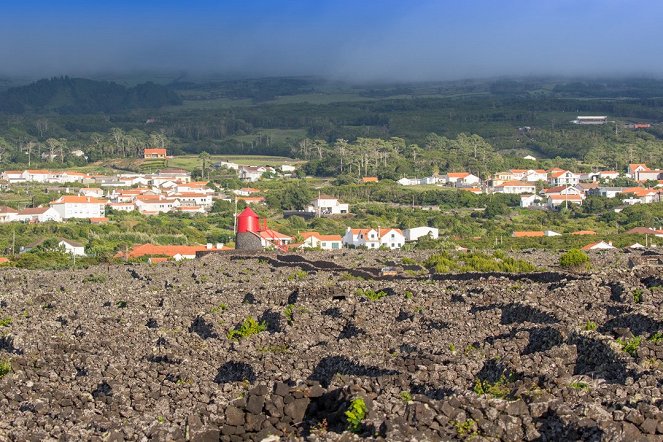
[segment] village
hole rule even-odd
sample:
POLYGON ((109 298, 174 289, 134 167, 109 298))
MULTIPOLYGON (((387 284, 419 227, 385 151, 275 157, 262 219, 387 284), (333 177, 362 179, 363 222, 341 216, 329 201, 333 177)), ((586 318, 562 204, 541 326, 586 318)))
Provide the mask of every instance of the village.
MULTIPOLYGON (((161 214, 186 214, 192 216, 206 216, 218 200, 234 205, 232 230, 237 239, 231 246, 221 243, 179 245, 175 244, 136 244, 130 249, 118 250, 114 257, 125 260, 147 259, 151 262, 188 259, 213 251, 274 249, 285 252, 304 249, 337 250, 348 248, 397 250, 422 239, 436 240, 441 236, 438 228, 425 225, 401 229, 396 226, 365 225, 349 226, 342 235, 329 232, 301 231, 295 236, 281 233, 269 227, 267 218, 260 219, 249 206, 260 207, 266 204, 265 192, 254 186, 266 176, 271 180, 290 180, 297 169, 294 165, 284 164, 278 167, 242 165, 227 161, 219 161, 213 166, 233 172, 246 186, 235 189, 224 189, 209 180, 193 181, 191 172, 185 169, 165 166, 151 173, 121 172, 114 175, 86 173, 73 170, 5 170, 0 174, 2 190, 23 189, 29 192, 32 186, 50 186, 62 195, 46 204, 22 207, 0 206, 0 223, 56 223, 85 220, 92 224, 108 223, 112 214, 133 212, 148 217, 161 214)), ((582 204, 590 196, 621 200, 621 204, 613 210, 618 211, 630 205, 660 202, 663 191, 663 170, 651 169, 645 164, 630 164, 627 170, 621 172, 610 170, 582 173, 556 168, 548 169, 514 169, 497 173, 485 180, 468 172, 450 172, 423 178, 401 178, 396 185, 408 187, 421 186, 481 194, 498 194, 519 195, 521 208, 533 210, 559 210, 582 204), (620 181, 630 185, 615 185, 620 181)), ((321 217, 352 217, 350 205, 319 191, 304 210, 284 214, 284 216, 321 217)), ((64 252, 77 256, 86 256, 84 244, 62 237, 58 245, 64 252)), ((551 237, 562 235, 550 229, 538 231, 512 231, 513 238, 551 237)), ((663 238, 662 226, 640 226, 625 233, 663 238)), ((151 148, 144 151, 144 161, 167 160, 167 149, 151 148)), ((615 248, 610 241, 597 240, 585 245, 584 250, 615 248)), ((10 252, 28 252, 43 243, 42 239, 10 252)), ((361 177, 360 184, 369 186, 380 181, 377 177, 361 177)), ((571 235, 597 235, 593 230, 579 230, 571 235)), ((632 247, 648 247, 645 237, 645 245, 635 242, 632 247)), ((2 257, 6 264, 10 259, 2 257)), ((525 160, 536 160, 531 156, 525 160)))

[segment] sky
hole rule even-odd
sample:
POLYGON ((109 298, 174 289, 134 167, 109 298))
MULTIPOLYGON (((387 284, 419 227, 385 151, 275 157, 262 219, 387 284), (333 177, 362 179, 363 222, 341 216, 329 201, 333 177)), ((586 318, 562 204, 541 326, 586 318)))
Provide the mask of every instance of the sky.
POLYGON ((0 11, 0 76, 48 77, 58 75, 78 76, 139 71, 179 72, 191 75, 224 74, 255 76, 318 76, 347 81, 423 81, 506 76, 558 75, 575 76, 663 76, 663 1, 657 0, 259 0, 2 0, 0 11))

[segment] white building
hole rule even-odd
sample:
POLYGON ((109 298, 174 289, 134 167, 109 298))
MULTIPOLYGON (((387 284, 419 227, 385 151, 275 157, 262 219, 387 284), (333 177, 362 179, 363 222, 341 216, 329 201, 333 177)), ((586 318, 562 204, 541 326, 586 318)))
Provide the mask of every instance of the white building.
POLYGON ((27 208, 19 211, 15 218, 16 221, 25 222, 46 222, 50 221, 59 222, 63 220, 62 216, 54 208, 50 207, 39 207, 37 208, 27 208))
POLYGON ((136 210, 136 206, 132 203, 117 202, 111 202, 107 204, 108 207, 115 211, 131 212, 135 210, 136 210))
POLYGON ((348 228, 343 238, 343 245, 350 247, 365 247, 369 249, 377 249, 384 245, 391 249, 397 249, 402 247, 405 242, 405 238, 402 232, 398 229, 391 228, 385 229, 354 229, 348 228))
POLYGON ((481 182, 480 178, 470 173, 466 172, 450 172, 443 176, 443 180, 447 183, 453 184, 457 186, 463 186, 479 184, 481 182))
POLYGON ((5 223, 15 221, 18 214, 18 211, 12 208, 5 206, 0 206, 0 223, 5 223))
POLYGON ((151 214, 166 213, 171 211, 180 205, 179 201, 173 198, 167 198, 160 195, 154 196, 140 195, 135 198, 134 203, 138 211, 143 214, 151 214))
POLYGON ((105 216, 105 210, 106 200, 90 197, 65 195, 50 203, 51 207, 61 215, 62 219, 81 218, 100 218, 105 216))
POLYGON ((615 247, 613 246, 611 241, 608 242, 600 241, 599 242, 587 244, 586 246, 582 247, 582 250, 587 251, 594 250, 598 250, 615 249, 615 247))
POLYGON ((525 208, 536 206, 540 206, 542 201, 543 201, 543 198, 535 194, 523 194, 520 198, 520 207, 525 208))
POLYGON ((268 169, 264 167, 240 166, 239 171, 239 176, 240 180, 251 182, 255 182, 259 180, 268 169))
POLYGON ((65 252, 75 256, 87 256, 84 249, 84 245, 78 242, 66 239, 62 239, 58 244, 59 247, 63 248, 65 252))
POLYGON ((228 169, 237 170, 239 170, 239 164, 231 162, 225 161, 221 161, 216 163, 215 162, 215 166, 220 167, 224 167, 228 169))
POLYGON ((577 116, 577 118, 571 122, 580 125, 602 125, 608 123, 607 116, 577 116))
POLYGON ((177 193, 170 195, 168 197, 177 199, 182 206, 197 206, 207 208, 211 207, 213 205, 212 196, 198 193, 187 192, 185 193, 177 193))
POLYGON ((80 188, 78 194, 80 196, 89 197, 100 198, 104 196, 104 190, 100 188, 80 188))
POLYGON ((547 182, 552 186, 571 185, 575 185, 579 184, 580 179, 579 175, 569 171, 562 170, 551 172, 547 182))
POLYGON ((330 215, 345 214, 349 213, 349 205, 345 203, 339 203, 338 199, 332 196, 324 195, 320 195, 319 197, 312 201, 310 206, 307 209, 308 212, 314 212, 320 216, 325 215, 330 215))
POLYGON ((499 185, 494 187, 494 193, 517 194, 521 194, 525 193, 532 194, 536 192, 536 185, 528 182, 522 181, 517 181, 506 181, 499 185))
POLYGON ((417 227, 403 230, 403 234, 406 242, 416 241, 423 237, 429 237, 432 239, 439 239, 439 229, 431 227, 423 226, 421 227, 417 227))

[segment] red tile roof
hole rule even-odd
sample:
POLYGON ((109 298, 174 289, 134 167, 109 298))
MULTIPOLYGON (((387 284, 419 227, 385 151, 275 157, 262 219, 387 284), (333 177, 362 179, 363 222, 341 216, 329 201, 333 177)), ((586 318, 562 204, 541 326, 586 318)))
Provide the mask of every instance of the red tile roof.
POLYGON ((56 204, 106 204, 107 200, 86 196, 81 196, 65 195, 54 201, 50 203, 51 205, 56 204))
POLYGON ((545 233, 542 231, 514 231, 512 235, 514 237, 544 237, 545 233))

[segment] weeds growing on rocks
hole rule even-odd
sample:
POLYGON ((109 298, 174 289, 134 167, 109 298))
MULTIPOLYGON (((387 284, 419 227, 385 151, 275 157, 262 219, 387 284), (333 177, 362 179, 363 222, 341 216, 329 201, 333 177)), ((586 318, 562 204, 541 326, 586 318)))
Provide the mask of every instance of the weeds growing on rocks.
POLYGON ((478 431, 477 422, 470 418, 463 421, 454 421, 453 424, 457 434, 461 438, 466 438, 478 436, 478 431))
POLYGON ((636 289, 633 294, 633 299, 634 303, 641 303, 643 300, 643 291, 640 289, 636 289))
POLYGON ((295 271, 287 277, 288 281, 300 281, 304 279, 305 279, 308 274, 306 271, 300 269, 295 271))
POLYGON ((657 332, 651 335, 648 340, 653 343, 656 344, 663 342, 663 332, 659 331, 657 331, 657 332))
POLYGON ((371 301, 376 301, 381 299, 386 296, 387 296, 387 293, 383 291, 379 291, 377 292, 371 289, 361 289, 361 288, 356 291, 357 296, 362 296, 366 298, 371 301))
POLYGON ((511 390, 507 385, 507 377, 503 374, 499 379, 494 382, 491 382, 487 380, 476 379, 473 389, 474 392, 479 395, 488 395, 498 399, 505 399, 510 394, 511 390))
POLYGON ((5 317, 1 319, 0 320, 0 327, 8 327, 12 324, 12 320, 13 321, 11 317, 5 317))
POLYGON ((243 338, 257 334, 267 329, 267 325, 265 321, 259 322, 255 318, 248 316, 242 323, 239 328, 229 330, 227 335, 228 339, 233 340, 239 340, 243 338))
POLYGON ((346 419, 348 423, 348 430, 354 433, 358 433, 361 429, 362 423, 366 415, 367 409, 365 402, 362 398, 355 398, 350 404, 349 408, 345 412, 346 419))
POLYGON ((589 391, 590 389, 589 385, 585 382, 581 381, 575 381, 570 384, 570 385, 573 389, 578 390, 585 391, 589 391))
POLYGON ((593 331, 597 330, 598 326, 599 325, 595 322, 588 320, 585 325, 584 329, 587 331, 593 331))
POLYGON ((0 378, 4 377, 7 374, 11 372, 12 366, 11 368, 11 363, 7 360, 4 360, 0 361, 0 378))
POLYGON ((406 403, 412 401, 413 397, 411 393, 408 391, 402 391, 400 394, 401 399, 406 403))
POLYGON ((637 351, 640 345, 642 340, 642 336, 638 336, 628 339, 622 338, 618 338, 617 341, 621 347, 623 351, 634 357, 637 355, 637 351))

